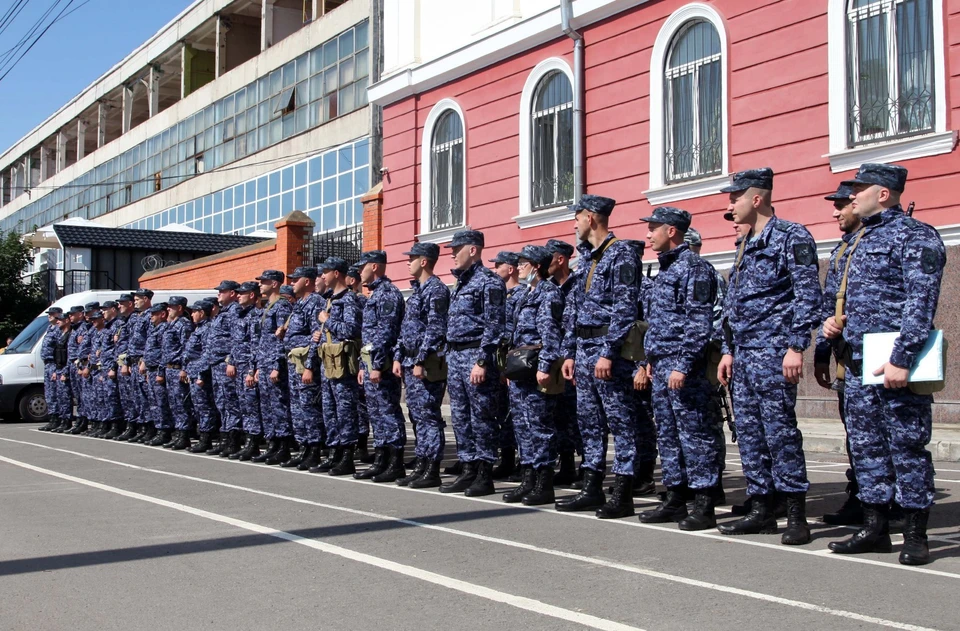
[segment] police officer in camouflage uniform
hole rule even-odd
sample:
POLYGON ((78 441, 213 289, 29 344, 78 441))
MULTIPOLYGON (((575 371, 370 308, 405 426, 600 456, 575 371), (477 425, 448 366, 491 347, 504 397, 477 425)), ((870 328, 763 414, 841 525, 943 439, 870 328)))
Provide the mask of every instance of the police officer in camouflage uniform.
POLYGON ((504 501, 510 503, 521 501, 526 505, 540 505, 553 503, 555 499, 553 484, 556 441, 553 409, 558 397, 543 390, 560 378, 559 365, 562 359, 561 344, 564 301, 558 286, 547 280, 553 253, 544 246, 527 245, 520 251, 518 268, 523 289, 518 295, 510 345, 512 349, 539 346, 535 371, 529 376, 511 376, 509 383, 511 404, 521 457, 522 476, 521 483, 517 488, 504 494, 504 501))
POLYGON ((263 312, 259 306, 260 286, 257 281, 245 281, 238 289, 238 308, 237 327, 232 331, 231 344, 231 352, 227 359, 227 373, 235 377, 237 391, 241 401, 240 408, 243 432, 246 437, 242 449, 230 456, 234 460, 249 461, 261 454, 260 448, 263 432, 259 393, 256 380, 256 342, 260 337, 260 324, 263 312))
POLYGON ((62 315, 62 309, 58 307, 51 307, 46 313, 48 317, 48 325, 41 346, 41 359, 44 363, 44 395, 48 413, 48 423, 38 429, 42 431, 49 431, 60 425, 60 420, 54 411, 57 406, 57 382, 53 379, 56 371, 55 350, 60 338, 60 320, 54 316, 62 315))
POLYGON ((53 419, 58 422, 50 431, 60 433, 69 428, 73 409, 69 381, 70 372, 67 356, 67 349, 71 330, 68 315, 61 312, 51 315, 58 327, 55 337, 56 343, 54 350, 54 363, 55 369, 52 375, 52 380, 54 384, 54 408, 52 409, 53 419))
POLYGON ((322 306, 322 298, 315 292, 318 273, 315 267, 298 267, 288 276, 293 285, 297 300, 285 325, 277 331, 278 338, 282 340, 288 358, 287 371, 289 383, 291 417, 294 435, 301 448, 299 453, 281 464, 282 467, 295 467, 301 470, 308 470, 319 463, 326 439, 322 416, 319 379, 314 380, 312 372, 318 368, 322 369, 318 358, 308 354, 311 343, 312 327, 322 306), (297 353, 302 353, 303 360, 299 365, 294 359, 297 353), (309 381, 304 379, 306 369, 312 371, 309 381))
POLYGON ((204 368, 210 371, 215 402, 221 420, 220 443, 206 452, 209 455, 216 455, 226 458, 241 450, 241 416, 239 394, 236 375, 228 372, 227 359, 233 351, 233 336, 238 326, 238 313, 240 308, 237 302, 237 292, 241 285, 234 280, 224 280, 215 289, 218 293, 219 313, 214 316, 204 341, 204 368))
POLYGON ((397 480, 398 485, 414 488, 430 488, 440 486, 440 464, 444 454, 445 438, 444 433, 445 423, 440 409, 447 383, 446 375, 429 374, 424 368, 429 359, 435 371, 440 369, 438 359, 444 352, 450 296, 449 288, 434 274, 434 267, 439 257, 439 245, 417 242, 404 255, 409 257, 408 269, 412 278, 412 292, 407 301, 394 354, 393 372, 396 377, 402 377, 406 390, 406 400, 416 436, 416 461, 414 469, 409 475, 397 480))
POLYGON ((612 199, 594 195, 585 195, 570 208, 576 218, 581 270, 565 306, 567 322, 572 327, 565 331, 563 376, 568 380, 576 379, 578 420, 585 453, 583 489, 575 496, 559 500, 556 505, 558 511, 581 511, 595 509, 598 518, 619 518, 634 514, 632 490, 636 452, 636 420, 635 399, 631 392, 634 373, 634 365, 621 356, 622 346, 638 316, 638 287, 639 261, 633 248, 617 240, 608 227, 608 221, 616 202, 612 199), (612 496, 608 503, 603 488, 606 446, 604 436, 607 431, 613 434, 615 455, 613 469, 616 476, 612 496))
POLYGON ((319 377, 322 397, 323 417, 329 451, 328 458, 310 469, 313 472, 327 472, 332 476, 341 476, 355 473, 354 453, 358 437, 357 403, 359 386, 358 374, 351 372, 347 355, 358 351, 362 315, 356 295, 346 287, 345 279, 349 264, 341 257, 329 257, 319 266, 325 291, 321 297, 321 309, 314 320, 309 355, 316 363, 315 369, 306 369, 303 376, 305 381, 319 377), (343 344, 340 358, 345 368, 343 376, 334 377, 328 376, 326 367, 319 354, 325 344, 335 345, 343 344))
MULTIPOLYGON (((512 400, 505 379, 501 376, 501 387, 498 399, 498 420, 500 424, 498 434, 498 442, 500 450, 499 464, 494 468, 493 475, 496 480, 512 478, 516 469, 517 443, 512 412, 513 407, 517 402, 512 400)), ((520 284, 518 277, 518 253, 501 250, 490 262, 494 264, 494 271, 504 282, 506 289, 504 337, 502 343, 504 349, 509 348, 515 323, 515 312, 520 298, 527 288, 520 284)), ((516 471, 516 481, 519 481, 519 471, 516 471)))
POLYGON ((731 535, 776 533, 778 527, 774 512, 774 491, 786 494, 788 526, 780 541, 787 545, 803 545, 810 541, 805 504, 808 483, 802 441, 795 414, 797 386, 802 376, 803 353, 811 343, 811 331, 819 320, 821 300, 816 245, 808 230, 799 224, 779 219, 770 204, 774 173, 770 168, 762 168, 734 174, 730 185, 721 190, 731 196, 728 208, 738 223, 747 225, 749 233, 738 248, 724 307, 724 319, 731 333, 725 341, 717 378, 726 386, 732 383, 741 458, 752 510, 740 520, 718 526, 721 533, 731 535))
POLYGON ((70 327, 67 349, 68 355, 68 364, 69 378, 65 381, 69 384, 71 400, 76 407, 71 409, 71 423, 69 427, 62 426, 51 430, 55 433, 61 433, 78 434, 85 430, 85 423, 79 412, 80 400, 80 347, 78 340, 82 330, 83 320, 83 305, 75 305, 70 308, 68 312, 70 327))
POLYGON ((946 257, 945 247, 935 228, 906 216, 899 203, 907 178, 907 170, 901 166, 870 163, 862 165, 854 179, 842 182, 854 188, 853 211, 863 222, 852 248, 846 296, 846 316, 824 320, 823 333, 828 340, 842 337, 848 347, 848 373, 845 385, 845 420, 864 513, 864 526, 850 538, 829 544, 833 553, 850 554, 890 551, 886 508, 894 499, 904 510, 904 544, 898 559, 902 565, 922 565, 930 562, 926 527, 935 496, 933 459, 926 447, 931 435, 933 395, 908 384, 908 377, 932 331, 946 257), (888 361, 872 373, 883 378, 883 385, 863 385, 863 335, 872 332, 899 332, 888 361))
POLYGON ((259 336, 254 340, 256 370, 255 377, 259 390, 264 436, 268 441, 268 447, 260 456, 254 457, 252 461, 275 465, 290 459, 292 431, 286 358, 281 340, 277 338, 276 331, 286 323, 292 311, 292 305, 280 296, 279 290, 285 279, 284 272, 277 270, 265 270, 257 279, 260 283, 261 294, 266 298, 267 303, 262 312, 258 326, 259 336))
POLYGON ((122 441, 127 441, 135 436, 138 430, 137 422, 140 417, 139 402, 130 365, 128 361, 130 349, 129 343, 132 329, 131 320, 135 315, 134 298, 133 293, 123 293, 117 299, 119 313, 114 330, 114 338, 116 346, 116 356, 115 369, 117 374, 118 390, 126 426, 123 432, 117 436, 115 440, 122 441))
POLYGON ((192 453, 205 453, 213 448, 213 437, 218 427, 218 417, 214 400, 211 375, 204 361, 204 347, 207 335, 210 330, 213 310, 216 299, 210 298, 197 301, 190 308, 191 312, 190 316, 194 326, 193 332, 186 341, 181 358, 182 368, 179 379, 188 384, 193 417, 196 419, 199 436, 198 442, 187 449, 192 453))
POLYGON ((132 389, 137 404, 138 429, 127 441, 137 443, 152 439, 155 433, 154 425, 151 420, 150 403, 150 393, 145 374, 140 372, 139 368, 145 349, 146 341, 150 326, 150 317, 148 310, 152 305, 153 290, 141 288, 134 292, 134 301, 135 311, 129 319, 125 328, 129 330, 129 339, 127 347, 127 357, 125 370, 120 371, 130 373, 132 389))
POLYGON ((120 390, 118 357, 119 351, 119 334, 124 322, 120 315, 119 302, 110 300, 102 304, 105 325, 104 338, 101 342, 101 352, 98 359, 103 377, 103 391, 109 413, 106 415, 110 425, 103 431, 99 437, 112 440, 120 436, 125 430, 124 414, 120 390))
POLYGON ((163 339, 162 346, 165 383, 167 391, 167 396, 175 431, 169 440, 162 445, 166 449, 182 450, 191 448, 190 433, 193 424, 193 420, 188 399, 190 390, 189 385, 180 378, 183 367, 183 354, 187 343, 195 328, 192 320, 187 314, 187 299, 182 296, 171 296, 167 303, 167 326, 163 339))
POLYGON ((110 358, 114 348, 112 332, 108 329, 103 311, 97 310, 89 314, 92 327, 90 334, 91 342, 91 354, 88 366, 91 394, 91 412, 96 420, 95 427, 88 435, 95 438, 103 438, 112 428, 113 421, 121 416, 115 378, 111 380, 107 375, 110 358))
MULTIPOLYGON (((365 389, 361 387, 358 392, 358 416, 359 428, 358 441, 354 457, 362 463, 372 464, 375 458, 369 451, 368 447, 369 435, 371 427, 369 412, 367 406, 365 389)), ((363 285, 360 272, 361 268, 358 262, 349 266, 346 278, 346 283, 348 287, 357 297, 362 312, 368 298, 363 292, 363 285)))
POLYGON ((670 207, 658 207, 651 216, 640 220, 649 223, 647 239, 658 254, 659 271, 647 296, 645 312, 649 326, 644 342, 648 363, 647 372, 651 377, 663 482, 667 489, 666 499, 659 508, 640 514, 640 521, 646 523, 679 522, 680 530, 704 530, 716 526, 715 506, 719 476, 714 426, 715 422, 708 412, 710 388, 706 375, 706 349, 711 337, 716 282, 713 270, 684 243, 684 233, 690 228, 691 216, 687 211, 670 207), (689 494, 695 495, 693 513, 688 515, 686 502, 689 494))
POLYGON ((371 479, 375 482, 394 482, 406 475, 403 453, 406 442, 405 420, 400 405, 402 381, 392 372, 392 360, 404 315, 404 300, 399 290, 385 274, 387 259, 385 251, 377 250, 363 253, 359 261, 362 284, 372 293, 362 306, 361 342, 362 346, 359 380, 373 424, 375 460, 370 468, 355 476, 360 479, 371 479))
POLYGON ((80 433, 87 436, 99 429, 100 422, 96 420, 96 409, 95 405, 96 391, 90 376, 90 356, 92 352, 92 346, 94 327, 90 317, 93 312, 99 310, 100 306, 99 302, 95 301, 84 305, 84 319, 81 324, 77 338, 77 342, 79 346, 80 370, 78 379, 80 399, 78 405, 78 412, 83 420, 86 429, 80 433))
MULTIPOLYGON (((555 407, 555 421, 557 444, 559 455, 559 469, 554 478, 554 484, 558 486, 573 484, 580 477, 575 460, 575 454, 583 455, 583 445, 577 421, 577 411, 576 389, 572 382, 565 380, 565 389, 555 407)), ((549 270, 552 282, 559 287, 565 305, 571 290, 575 283, 575 273, 570 268, 570 260, 574 252, 574 246, 559 239, 551 239, 546 242, 546 247, 553 253, 549 270)), ((564 319, 562 330, 566 331, 571 325, 564 319)))
POLYGON ((152 438, 145 437, 140 441, 147 446, 161 446, 172 439, 173 422, 166 385, 166 369, 164 361, 163 344, 168 328, 166 303, 162 302, 150 307, 147 311, 150 318, 150 323, 141 366, 141 372, 146 378, 149 390, 151 419, 153 421, 155 430, 152 438))
POLYGON ((458 281, 451 295, 447 327, 448 384, 452 418, 459 459, 464 463, 462 471, 454 481, 439 487, 443 493, 462 492, 469 496, 491 495, 495 492, 493 481, 493 464, 497 458, 498 436, 497 399, 500 388, 500 371, 496 362, 496 353, 503 339, 505 323, 505 286, 502 280, 482 264, 483 232, 466 228, 455 233, 450 243, 445 246, 452 249, 453 266, 452 273, 458 281))

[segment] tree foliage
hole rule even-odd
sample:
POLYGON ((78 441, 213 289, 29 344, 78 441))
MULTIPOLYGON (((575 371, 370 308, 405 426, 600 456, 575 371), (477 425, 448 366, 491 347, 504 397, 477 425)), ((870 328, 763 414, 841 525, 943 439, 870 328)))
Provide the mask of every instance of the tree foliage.
POLYGON ((30 260, 30 244, 22 241, 20 234, 15 231, 5 233, 0 230, 0 346, 5 345, 7 337, 14 337, 47 306, 41 286, 37 279, 24 282, 23 275, 30 260))

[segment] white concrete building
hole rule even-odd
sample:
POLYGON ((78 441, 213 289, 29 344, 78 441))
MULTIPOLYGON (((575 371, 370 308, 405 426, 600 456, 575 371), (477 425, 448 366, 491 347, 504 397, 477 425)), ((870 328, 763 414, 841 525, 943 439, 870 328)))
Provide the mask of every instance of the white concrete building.
POLYGON ((361 223, 361 198, 379 178, 379 113, 367 105, 366 87, 379 78, 381 52, 379 18, 382 0, 197 0, 165 27, 0 155, 0 229, 26 232, 71 218, 89 219, 105 226, 154 229, 177 223, 209 233, 247 234, 267 228, 292 210, 301 210, 315 220, 317 233, 337 230, 361 223))

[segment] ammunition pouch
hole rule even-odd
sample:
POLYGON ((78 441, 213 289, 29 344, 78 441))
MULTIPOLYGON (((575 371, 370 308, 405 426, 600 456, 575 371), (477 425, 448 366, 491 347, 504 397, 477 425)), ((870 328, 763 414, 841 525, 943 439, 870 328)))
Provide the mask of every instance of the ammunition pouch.
POLYGON ((288 358, 294 365, 298 375, 302 375, 305 370, 305 365, 306 359, 309 353, 309 347, 304 346, 293 348, 288 354, 288 358))
POLYGON ((324 368, 324 374, 327 379, 338 379, 358 375, 359 369, 358 343, 352 339, 341 342, 326 342, 321 345, 320 352, 324 368))
POLYGON ((435 382, 446 381, 448 377, 448 366, 445 357, 435 352, 430 352, 422 364, 424 379, 429 382, 435 382))
POLYGON ((706 373, 708 380, 712 386, 716 387, 721 385, 717 377, 720 362, 722 358, 722 346, 719 340, 711 340, 707 345, 705 349, 706 373))
POLYGON ((647 321, 638 320, 633 323, 621 347, 621 357, 629 361, 636 362, 647 360, 644 348, 644 342, 645 334, 649 327, 647 321))

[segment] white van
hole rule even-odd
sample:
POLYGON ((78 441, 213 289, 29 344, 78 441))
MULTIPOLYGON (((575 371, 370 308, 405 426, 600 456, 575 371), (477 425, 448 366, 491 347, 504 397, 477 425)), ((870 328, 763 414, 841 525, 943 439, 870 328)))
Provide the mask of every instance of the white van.
MULTIPOLYGON (((43 338, 48 325, 48 317, 44 311, 22 330, 0 357, 0 417, 21 418, 26 421, 39 422, 46 419, 47 411, 43 388, 44 366, 40 353, 43 338)), ((56 301, 51 307, 59 307, 65 312, 75 305, 84 305, 91 302, 103 302, 116 299, 122 294, 134 291, 113 291, 93 290, 68 295, 56 301)), ((163 302, 176 295, 185 296, 190 304, 201 298, 216 295, 214 290, 155 290, 153 304, 163 302)))

